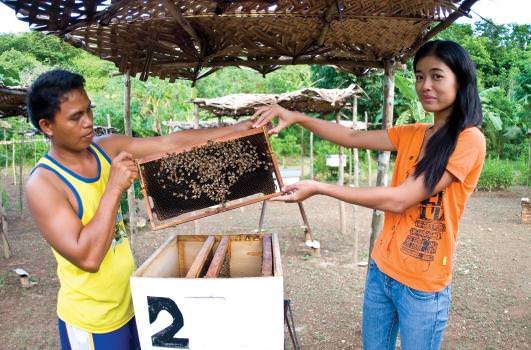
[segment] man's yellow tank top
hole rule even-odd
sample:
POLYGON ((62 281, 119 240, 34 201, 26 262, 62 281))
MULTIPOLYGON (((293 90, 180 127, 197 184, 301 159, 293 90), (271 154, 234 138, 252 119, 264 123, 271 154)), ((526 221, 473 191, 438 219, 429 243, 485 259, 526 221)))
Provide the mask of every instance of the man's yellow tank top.
MULTIPOLYGON (((105 333, 116 330, 128 322, 134 316, 129 280, 135 268, 133 257, 123 221, 121 211, 117 215, 113 241, 101 264, 98 272, 92 273, 82 270, 63 257, 52 248, 53 253, 57 262, 57 272, 60 283, 58 298, 57 311, 59 318, 69 324, 93 333, 105 333)), ((44 168, 54 173, 67 184, 74 194, 77 201, 78 215, 83 225, 87 224, 93 217, 98 207, 109 177, 111 160, 102 149, 93 143, 88 150, 96 157, 98 168, 98 175, 94 178, 85 178, 75 173, 58 162, 47 154, 39 160, 36 167, 44 168)))

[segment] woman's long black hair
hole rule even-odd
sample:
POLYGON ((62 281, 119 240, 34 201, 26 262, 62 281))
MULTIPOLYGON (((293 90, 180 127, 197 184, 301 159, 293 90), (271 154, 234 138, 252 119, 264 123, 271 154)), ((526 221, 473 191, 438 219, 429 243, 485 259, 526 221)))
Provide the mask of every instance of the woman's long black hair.
POLYGON ((444 174, 448 161, 456 146, 459 134, 466 128, 479 125, 482 121, 483 116, 477 87, 475 66, 468 54, 460 45, 452 41, 435 40, 426 43, 418 50, 414 58, 413 65, 415 71, 419 61, 426 56, 434 56, 441 60, 450 68, 457 78, 458 89, 452 111, 446 123, 428 141, 425 154, 416 167, 414 174, 415 178, 423 174, 425 178, 425 187, 429 194, 433 194, 434 188, 444 174))

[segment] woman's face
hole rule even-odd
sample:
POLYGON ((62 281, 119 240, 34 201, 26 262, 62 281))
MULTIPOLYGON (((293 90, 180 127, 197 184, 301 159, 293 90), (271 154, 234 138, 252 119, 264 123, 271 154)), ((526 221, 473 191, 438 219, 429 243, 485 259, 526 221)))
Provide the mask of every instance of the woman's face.
POLYGON ((453 107, 458 89, 457 77, 449 67, 441 60, 434 56, 426 56, 418 61, 415 68, 416 84, 416 91, 423 107, 428 112, 433 112, 436 118, 445 118, 449 116, 453 107))

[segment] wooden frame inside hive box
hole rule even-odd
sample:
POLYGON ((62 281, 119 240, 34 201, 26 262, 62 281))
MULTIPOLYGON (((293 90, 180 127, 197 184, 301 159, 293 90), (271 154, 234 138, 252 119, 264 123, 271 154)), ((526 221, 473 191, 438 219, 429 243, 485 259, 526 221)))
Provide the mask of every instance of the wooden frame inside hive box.
POLYGON ((131 278, 131 288, 137 326, 142 349, 164 348, 215 349, 242 349, 265 350, 284 349, 284 315, 283 280, 278 235, 237 234, 233 235, 179 235, 171 238, 140 266, 131 278))
POLYGON ((152 228, 158 230, 232 209, 266 200, 279 195, 282 187, 282 179, 264 127, 259 129, 251 129, 222 137, 180 152, 154 155, 137 160, 142 190, 152 228))

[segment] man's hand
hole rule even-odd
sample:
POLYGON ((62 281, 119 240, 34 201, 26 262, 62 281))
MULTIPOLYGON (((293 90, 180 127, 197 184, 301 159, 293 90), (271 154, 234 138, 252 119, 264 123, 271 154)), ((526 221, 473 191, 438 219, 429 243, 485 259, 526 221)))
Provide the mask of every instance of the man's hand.
POLYGON ((251 119, 256 119, 255 124, 254 122, 253 127, 257 128, 266 125, 272 121, 276 117, 278 117, 278 125, 275 127, 269 130, 268 134, 277 134, 283 129, 293 124, 298 122, 301 115, 301 113, 290 111, 278 105, 270 105, 257 108, 251 119))
POLYGON ((136 165, 131 154, 126 152, 121 152, 112 160, 110 174, 107 186, 108 190, 114 190, 119 191, 120 194, 125 191, 130 187, 134 180, 134 179, 138 177, 138 170, 136 165))
POLYGON ((291 203, 294 202, 300 202, 318 193, 318 182, 311 180, 305 180, 291 185, 285 186, 282 190, 283 194, 270 200, 274 201, 282 201, 291 203))

